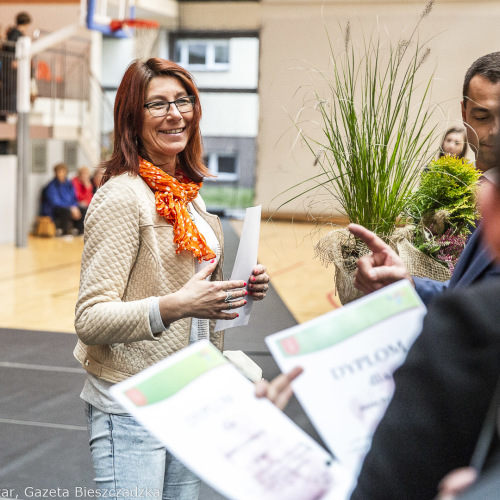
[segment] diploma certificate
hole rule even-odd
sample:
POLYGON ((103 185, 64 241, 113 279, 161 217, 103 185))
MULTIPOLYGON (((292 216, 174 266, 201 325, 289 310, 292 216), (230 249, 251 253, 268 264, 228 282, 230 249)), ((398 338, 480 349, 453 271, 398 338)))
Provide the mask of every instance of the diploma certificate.
POLYGON ((349 483, 346 473, 337 461, 268 400, 255 398, 255 387, 233 367, 209 341, 201 341, 186 348, 125 381, 111 387, 111 395, 180 460, 203 480, 229 499, 248 500, 281 500, 346 499, 345 486, 349 483))
POLYGON ((281 370, 285 372, 296 366, 303 366, 304 372, 293 384, 294 391, 308 416, 330 450, 340 461, 356 473, 370 445, 374 430, 384 413, 393 393, 393 371, 404 362, 407 352, 420 332, 426 309, 411 284, 405 280, 389 286, 318 318, 267 337, 266 342, 281 370))

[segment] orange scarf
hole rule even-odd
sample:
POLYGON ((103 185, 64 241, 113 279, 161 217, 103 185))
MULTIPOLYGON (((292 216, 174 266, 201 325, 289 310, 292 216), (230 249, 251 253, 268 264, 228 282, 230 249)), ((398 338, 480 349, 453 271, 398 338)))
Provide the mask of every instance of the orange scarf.
POLYGON ((217 256, 208 246, 205 239, 192 220, 187 208, 187 203, 195 199, 203 183, 195 183, 180 174, 177 179, 167 174, 146 160, 139 158, 139 174, 143 179, 155 192, 156 209, 159 215, 164 216, 169 223, 173 225, 174 231, 174 242, 179 246, 176 250, 177 255, 184 250, 191 251, 198 261, 213 259, 217 256))

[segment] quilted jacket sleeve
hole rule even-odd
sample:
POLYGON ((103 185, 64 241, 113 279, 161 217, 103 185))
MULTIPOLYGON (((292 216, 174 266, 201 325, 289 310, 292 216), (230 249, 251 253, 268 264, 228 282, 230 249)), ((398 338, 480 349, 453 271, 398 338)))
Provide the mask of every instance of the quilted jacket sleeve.
POLYGON ((150 298, 126 302, 122 300, 127 287, 130 272, 134 264, 140 244, 140 209, 134 192, 130 187, 110 182, 97 192, 87 214, 85 225, 85 243, 83 253, 79 296, 76 307, 75 329, 81 341, 88 345, 97 344, 127 343, 145 340, 157 340, 150 329, 149 316, 150 298))

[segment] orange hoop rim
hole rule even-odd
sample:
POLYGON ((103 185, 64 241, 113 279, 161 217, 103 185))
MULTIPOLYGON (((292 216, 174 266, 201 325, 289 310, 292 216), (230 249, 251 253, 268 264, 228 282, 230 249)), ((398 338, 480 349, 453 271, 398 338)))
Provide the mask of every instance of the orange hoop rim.
POLYGON ((110 28, 112 31, 116 31, 126 26, 130 28, 151 29, 159 29, 159 22, 154 20, 146 19, 127 19, 119 20, 115 19, 110 22, 110 28))

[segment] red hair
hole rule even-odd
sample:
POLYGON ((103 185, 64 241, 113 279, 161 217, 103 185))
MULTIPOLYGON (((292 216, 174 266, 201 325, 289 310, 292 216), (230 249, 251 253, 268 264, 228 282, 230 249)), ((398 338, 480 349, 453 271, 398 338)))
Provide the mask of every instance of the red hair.
POLYGON ((180 66, 170 61, 158 58, 151 58, 146 61, 134 60, 126 70, 116 94, 114 110, 114 139, 113 152, 109 160, 103 161, 104 175, 103 183, 114 176, 127 172, 138 176, 139 168, 139 159, 140 135, 143 126, 144 108, 146 93, 149 82, 155 77, 164 76, 170 76, 178 79, 188 94, 195 96, 195 101, 190 130, 191 135, 185 148, 178 156, 182 170, 187 177, 196 182, 201 182, 204 176, 210 176, 209 172, 203 161, 203 148, 199 125, 202 114, 198 91, 190 73, 180 66))

